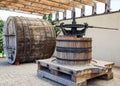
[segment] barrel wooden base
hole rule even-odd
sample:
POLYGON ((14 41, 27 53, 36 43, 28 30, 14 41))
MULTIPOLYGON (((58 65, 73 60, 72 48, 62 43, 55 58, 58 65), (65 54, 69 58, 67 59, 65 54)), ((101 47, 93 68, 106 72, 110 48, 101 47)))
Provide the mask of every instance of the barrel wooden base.
POLYGON ((87 80, 95 77, 99 77, 98 76, 108 80, 113 78, 112 68, 114 64, 115 63, 103 61, 93 60, 92 61, 90 64, 79 66, 81 65, 63 65, 59 64, 56 62, 56 58, 51 58, 49 59, 43 60, 39 60, 37 61, 38 65, 38 68, 37 75, 41 77, 47 78, 54 81, 62 84, 66 86, 87 86, 87 80))

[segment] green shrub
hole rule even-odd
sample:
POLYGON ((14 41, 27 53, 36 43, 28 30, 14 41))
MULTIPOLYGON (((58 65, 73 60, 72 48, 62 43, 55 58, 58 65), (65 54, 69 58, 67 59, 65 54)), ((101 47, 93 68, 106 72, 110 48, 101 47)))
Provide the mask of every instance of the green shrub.
POLYGON ((3 49, 2 36, 4 23, 1 19, 0 21, 0 57, 3 57, 3 49))
MULTIPOLYGON (((52 20, 52 14, 45 14, 43 17, 44 20, 48 20, 52 25, 56 25, 60 22, 57 20, 52 20)), ((56 33, 56 37, 60 34, 61 30, 59 27, 54 27, 55 33, 56 33)))

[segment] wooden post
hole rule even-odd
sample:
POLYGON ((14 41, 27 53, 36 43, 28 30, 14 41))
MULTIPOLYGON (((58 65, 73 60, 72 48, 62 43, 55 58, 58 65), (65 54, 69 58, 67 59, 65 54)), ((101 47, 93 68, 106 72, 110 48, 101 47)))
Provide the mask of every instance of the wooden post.
POLYGON ((85 7, 84 5, 81 9, 81 17, 84 17, 85 15, 85 7))
POLYGON ((76 15, 75 8, 73 8, 71 12, 71 18, 76 17, 76 15))
POLYGON ((96 11, 97 7, 95 2, 93 7, 92 5, 92 15, 95 15, 96 13, 96 11))
POLYGON ((56 20, 59 20, 59 12, 57 10, 56 15, 56 20))
POLYGON ((110 2, 112 1, 108 0, 107 1, 105 4, 105 13, 111 12, 110 11, 110 2))
POLYGON ((63 19, 66 20, 66 13, 67 15, 66 11, 66 9, 63 13, 63 19))

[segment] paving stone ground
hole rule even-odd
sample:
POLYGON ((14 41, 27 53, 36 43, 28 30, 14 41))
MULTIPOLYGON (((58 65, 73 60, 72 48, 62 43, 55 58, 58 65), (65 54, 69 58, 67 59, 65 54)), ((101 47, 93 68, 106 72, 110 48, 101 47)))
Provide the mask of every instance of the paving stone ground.
MULTIPOLYGON (((62 85, 61 85, 50 80, 38 77, 37 76, 37 64, 35 63, 26 63, 18 65, 10 65, 7 61, 6 59, 2 58, 0 58, 0 86, 64 86, 62 85)), ((104 80, 96 78, 92 79, 88 81, 88 86, 120 86, 120 68, 113 68, 114 75, 114 79, 110 80, 104 80)))

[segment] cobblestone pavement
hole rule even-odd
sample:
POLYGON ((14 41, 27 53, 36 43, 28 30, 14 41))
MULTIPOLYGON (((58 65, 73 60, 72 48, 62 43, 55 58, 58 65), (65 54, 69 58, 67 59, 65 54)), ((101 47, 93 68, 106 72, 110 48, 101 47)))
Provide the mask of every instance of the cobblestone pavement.
MULTIPOLYGON (((0 58, 0 86, 63 86, 59 84, 49 80, 43 78, 37 77, 37 64, 35 63, 26 63, 18 65, 11 65, 5 60, 7 59, 0 58)), ((120 86, 120 69, 114 68, 113 69, 114 75, 114 79, 110 80, 102 80, 97 78, 89 80, 88 82, 88 86, 120 86)))

